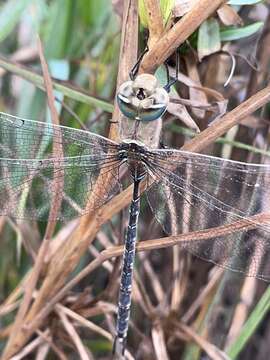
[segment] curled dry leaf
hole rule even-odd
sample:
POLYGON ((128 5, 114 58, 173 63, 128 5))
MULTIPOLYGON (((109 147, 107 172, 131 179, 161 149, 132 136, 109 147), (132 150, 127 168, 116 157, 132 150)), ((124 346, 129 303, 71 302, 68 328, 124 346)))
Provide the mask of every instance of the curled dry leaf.
MULTIPOLYGON (((185 56, 185 62, 187 69, 187 71, 189 78, 193 80, 197 85, 201 86, 200 76, 198 70, 197 64, 197 60, 194 55, 189 57, 185 56)), ((189 94, 190 100, 193 100, 198 101, 203 104, 207 103, 207 97, 204 92, 200 91, 201 90, 191 86, 190 85, 189 90, 189 94)), ((204 119, 205 115, 205 111, 200 109, 192 109, 192 114, 198 118, 200 119, 204 119)))
POLYGON ((221 8, 217 10, 217 13, 220 19, 224 25, 228 26, 237 25, 243 25, 243 21, 234 8, 227 4, 224 4, 221 8))
POLYGON ((200 131, 200 130, 196 123, 190 115, 184 105, 179 102, 181 101, 177 102, 171 102, 169 103, 167 111, 178 118, 189 128, 196 131, 198 134, 200 131))
POLYGON ((211 111, 209 112, 215 113, 214 114, 216 118, 221 116, 226 112, 228 100, 224 99, 220 101, 214 101, 210 103, 208 102, 204 103, 200 103, 199 101, 179 98, 173 97, 172 97, 170 101, 175 104, 178 104, 183 106, 187 106, 195 108, 200 108, 206 111, 211 111))
POLYGON ((214 101, 210 103, 201 103, 195 100, 184 99, 178 98, 174 96, 171 100, 170 104, 168 108, 168 111, 176 116, 186 124, 190 128, 196 131, 196 132, 200 132, 199 128, 187 111, 186 106, 189 106, 193 108, 199 108, 214 113, 209 117, 211 125, 222 116, 226 113, 227 108, 228 100, 224 99, 221 101, 214 101), (191 120, 190 122, 184 111, 186 111, 191 120), (175 104, 175 109, 170 106, 175 104), (176 114, 176 110, 179 112, 176 114))
MULTIPOLYGON (((199 132, 199 128, 198 126, 188 112, 185 106, 188 106, 194 109, 202 111, 205 113, 205 111, 209 111, 213 113, 210 118, 211 123, 226 113, 227 109, 228 100, 224 98, 222 94, 216 90, 205 87, 200 85, 199 81, 199 77, 197 77, 198 81, 194 80, 187 76, 179 72, 178 77, 178 81, 184 84, 189 87, 190 99, 183 99, 174 91, 170 98, 171 98, 170 103, 168 108, 168 112, 178 117, 182 121, 190 128, 196 130, 194 131, 199 132)), ((175 73, 175 70, 169 66, 169 72, 171 77, 173 77, 175 73)), ((197 118, 199 113, 196 113, 197 118)))

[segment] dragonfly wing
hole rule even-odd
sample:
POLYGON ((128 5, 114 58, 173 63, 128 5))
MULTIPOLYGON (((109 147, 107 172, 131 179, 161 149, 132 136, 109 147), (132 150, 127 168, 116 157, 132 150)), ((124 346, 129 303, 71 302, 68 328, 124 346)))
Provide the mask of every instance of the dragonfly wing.
POLYGON ((269 252, 270 240, 270 166, 248 164, 192 153, 170 150, 154 150, 149 158, 148 168, 155 182, 147 192, 148 201, 156 217, 166 233, 175 235, 182 233, 205 230, 205 236, 196 237, 194 232, 194 240, 184 242, 183 246, 190 252, 203 259, 229 269, 267 280, 270 280, 269 252))
POLYGON ((82 215, 104 204, 112 195, 118 191, 118 145, 110 140, 86 131, 76 130, 61 126, 27 120, 0 113, 0 214, 13 216, 17 218, 48 220, 49 214, 51 219, 63 220, 82 215), (56 199, 61 201, 60 209, 54 214, 49 210, 56 199), (61 145, 62 151, 56 155, 53 152, 53 144, 61 145), (114 181, 109 181, 105 191, 104 184, 109 175, 114 181))
POLYGON ((89 155, 96 154, 96 149, 101 149, 107 153, 110 148, 113 152, 117 147, 117 143, 96 134, 90 132, 52 124, 24 119, 4 113, 0 113, 0 158, 27 159, 39 159, 52 157, 52 143, 60 143, 65 157, 77 155, 89 155))

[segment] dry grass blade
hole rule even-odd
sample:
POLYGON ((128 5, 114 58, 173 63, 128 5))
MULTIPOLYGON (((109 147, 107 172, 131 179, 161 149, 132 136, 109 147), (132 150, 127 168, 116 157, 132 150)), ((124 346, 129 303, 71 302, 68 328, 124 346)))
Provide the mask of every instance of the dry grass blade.
POLYGON ((65 314, 74 320, 76 320, 80 325, 85 327, 98 334, 112 342, 113 342, 113 338, 111 334, 100 327, 91 322, 80 315, 76 313, 68 308, 60 304, 58 304, 57 303, 56 308, 60 310, 65 314))
MULTIPOLYGON (((55 104, 55 98, 53 92, 53 86, 48 67, 44 54, 41 41, 38 37, 38 44, 40 56, 41 63, 44 76, 44 82, 46 90, 48 103, 53 124, 55 125, 59 125, 59 120, 57 110, 55 104)), ((64 170, 54 169, 55 171, 53 176, 54 180, 53 189, 53 194, 55 194, 52 200, 49 216, 50 219, 56 217, 61 205, 64 183, 64 170), (56 181, 60 177, 63 181, 56 181)), ((60 159, 64 157, 62 146, 62 137, 60 132, 57 132, 54 137, 54 140, 58 140, 53 142, 53 156, 60 159)), ((44 240, 50 239, 52 236, 55 228, 56 222, 50 221, 47 226, 45 233, 44 240)), ((42 256, 47 255, 44 252, 42 256)))
POLYGON ((258 43, 258 48, 256 54, 256 58, 259 65, 260 63, 259 69, 253 69, 249 82, 248 86, 247 91, 248 96, 254 94, 260 88, 263 83, 269 79, 269 61, 268 61, 270 54, 270 49, 269 45, 270 39, 270 15, 269 13, 265 21, 263 31, 261 35, 260 41, 258 43))
POLYGON ((157 360, 169 360, 169 355, 168 355, 166 346, 165 342, 165 338, 164 333, 162 327, 160 323, 156 323, 153 328, 152 331, 152 337, 154 349, 156 357, 157 360))
POLYGON ((10 304, 5 304, 1 305, 0 310, 0 317, 1 317, 13 311, 17 308, 18 308, 18 307, 20 303, 20 301, 16 301, 10 304))
POLYGON ((37 330, 37 334, 45 340, 47 344, 55 353, 58 356, 60 360, 68 360, 63 351, 58 348, 54 343, 51 338, 50 333, 47 331, 43 331, 37 330))
POLYGON ((1 329, 0 332, 0 339, 4 339, 8 337, 10 335, 12 328, 12 324, 7 326, 6 327, 1 329))
MULTIPOLYGON (((20 351, 20 353, 16 355, 8 359, 10 360, 20 360, 24 358, 31 353, 39 346, 44 343, 44 341, 43 337, 40 336, 31 342, 20 351)), ((48 331, 47 333, 49 333, 48 331)))
POLYGON ((164 247, 173 246, 182 242, 200 240, 205 240, 211 238, 215 238, 236 232, 240 231, 253 229, 260 225, 264 224, 268 224, 270 220, 270 213, 261 213, 251 217, 228 224, 221 226, 209 229, 198 231, 190 232, 190 233, 167 237, 159 239, 150 240, 138 243, 138 251, 147 250, 159 249, 164 247))
MULTIPOLYGON (((189 99, 177 98, 173 96, 172 97, 170 101, 173 103, 187 106, 195 108, 198 108, 209 111, 217 112, 219 109, 220 108, 218 102, 214 102, 210 103, 206 102, 200 102, 199 100, 189 99)), ((225 98, 222 102, 226 102, 225 98)))
POLYGON ((61 308, 57 307, 56 310, 61 320, 63 325, 70 337, 71 341, 73 341, 78 351, 78 353, 80 357, 80 359, 85 360, 91 360, 91 358, 89 357, 87 352, 79 336, 74 327, 71 323, 66 315, 62 310, 61 308))
POLYGON ((224 269, 220 268, 216 268, 214 274, 196 299, 192 304, 190 308, 186 311, 184 315, 181 319, 181 321, 185 323, 189 322, 196 312, 204 302, 207 297, 217 286, 219 282, 220 281, 224 271, 224 269))
MULTIPOLYGON (((190 233, 157 239, 138 242, 137 251, 148 251, 156 249, 166 248, 177 245, 181 245, 181 243, 189 241, 205 240, 210 238, 222 236, 236 232, 255 228, 257 223, 269 223, 270 219, 270 215, 267 213, 261 213, 248 219, 242 220, 226 225, 200 231, 195 231, 190 233)), ((123 246, 116 246, 104 250, 100 253, 99 257, 94 260, 87 266, 76 276, 71 280, 46 304, 44 306, 32 321, 28 323, 26 330, 31 333, 38 327, 41 322, 53 309, 56 304, 76 285, 87 275, 89 274, 99 267, 104 262, 114 257, 121 256, 123 252, 123 246)))
POLYGON ((237 11, 231 6, 227 4, 226 4, 221 7, 221 8, 217 10, 217 13, 220 19, 223 23, 224 24, 228 26, 233 25, 244 25, 242 18, 238 15, 237 11))
POLYGON ((199 335, 189 327, 183 324, 177 324, 177 327, 187 335, 204 350, 207 355, 213 360, 229 360, 229 358, 224 352, 219 349, 214 345, 210 343, 199 335))
POLYGON ((240 298, 235 310, 233 320, 232 318, 230 329, 227 336, 225 347, 223 348, 228 349, 239 335, 243 326, 246 321, 251 307, 253 303, 256 292, 256 287, 257 283, 255 278, 248 277, 246 278, 241 291, 240 298))
POLYGON ((139 303, 141 307, 145 314, 153 314, 154 312, 154 307, 150 299, 148 292, 145 287, 145 286, 140 277, 137 271, 136 270, 134 274, 133 287, 133 294, 132 294, 135 301, 139 303))
POLYGON ((158 303, 161 303, 165 296, 165 293, 159 280, 158 275, 159 274, 156 274, 152 266, 150 261, 148 259, 144 254, 141 254, 144 256, 140 257, 140 259, 142 261, 144 268, 144 270, 148 278, 149 282, 149 287, 150 285, 152 289, 158 303))
MULTIPOLYGON (((4 355, 9 352, 12 348, 18 334, 21 330, 24 320, 24 318, 30 305, 37 282, 42 268, 44 264, 44 260, 49 247, 49 241, 53 234, 55 228, 56 222, 49 222, 46 229, 44 239, 39 250, 33 269, 25 287, 24 296, 15 320, 12 331, 5 350, 4 355)), ((55 105, 55 101, 53 93, 53 87, 48 68, 44 55, 41 42, 38 38, 38 44, 41 63, 43 71, 45 86, 48 98, 48 103, 53 123, 57 125, 59 122, 57 111, 55 105)), ((53 185, 54 189, 53 194, 55 194, 52 200, 50 212, 50 218, 57 214, 61 205, 64 182, 64 170, 61 170, 62 181, 57 181, 56 177, 59 177, 59 172, 56 168, 57 174, 54 171, 54 179, 56 180, 53 185)), ((61 135, 57 133, 58 140, 53 143, 53 154, 55 158, 59 158, 63 157, 63 152, 61 144, 62 142, 61 135)))
POLYGON ((48 354, 50 349, 49 345, 46 343, 42 344, 38 347, 36 354, 36 359, 34 360, 46 360, 48 354))

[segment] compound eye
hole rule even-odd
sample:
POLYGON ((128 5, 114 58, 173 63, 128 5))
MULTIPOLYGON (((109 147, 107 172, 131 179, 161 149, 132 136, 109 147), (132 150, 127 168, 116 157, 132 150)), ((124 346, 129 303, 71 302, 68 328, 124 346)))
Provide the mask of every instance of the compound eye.
POLYGON ((150 105, 146 107, 143 106, 139 107, 133 105, 129 100, 129 99, 120 94, 117 95, 117 100, 120 111, 128 118, 137 120, 146 121, 152 121, 156 120, 162 116, 166 110, 167 108, 167 104, 161 103, 153 103, 150 105))
POLYGON ((117 95, 117 101, 119 108, 123 115, 127 117, 127 118, 134 119, 136 118, 138 112, 138 108, 133 105, 128 97, 126 97, 122 94, 119 92, 117 95))
POLYGON ((140 112, 140 120, 143 121, 147 122, 156 120, 160 118, 165 112, 167 108, 167 104, 166 106, 162 104, 153 104, 151 107, 144 109, 140 112))
POLYGON ((117 101, 120 111, 127 117, 133 119, 135 119, 137 112, 137 110, 132 103, 132 100, 135 96, 133 86, 133 81, 125 81, 119 88, 117 95, 117 101))

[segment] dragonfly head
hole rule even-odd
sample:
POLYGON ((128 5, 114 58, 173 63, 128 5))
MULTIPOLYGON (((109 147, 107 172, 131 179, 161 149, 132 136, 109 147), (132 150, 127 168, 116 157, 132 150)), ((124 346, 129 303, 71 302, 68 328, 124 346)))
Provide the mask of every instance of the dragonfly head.
POLYGON ((166 90, 159 85, 156 77, 150 74, 140 74, 132 81, 126 81, 120 86, 117 95, 117 100, 120 111, 127 117, 130 119, 144 121, 152 121, 160 118, 166 110, 169 102, 169 96, 166 90))

